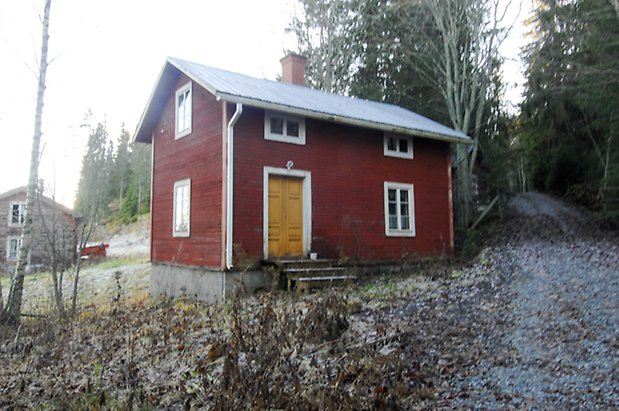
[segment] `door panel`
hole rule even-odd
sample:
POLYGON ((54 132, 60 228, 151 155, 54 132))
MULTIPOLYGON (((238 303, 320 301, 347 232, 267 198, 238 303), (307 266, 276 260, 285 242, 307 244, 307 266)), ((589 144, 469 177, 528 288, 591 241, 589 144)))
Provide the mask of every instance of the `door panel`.
POLYGON ((291 178, 279 176, 269 176, 268 220, 268 251, 269 257, 297 256, 302 256, 303 252, 303 180, 299 178, 291 178))
POLYGON ((302 185, 302 179, 288 179, 286 186, 287 190, 286 203, 286 222, 288 238, 287 250, 288 255, 299 256, 303 255, 303 208, 302 185))
POLYGON ((283 179, 276 177, 270 177, 269 180, 268 225, 268 250, 269 256, 278 256, 282 255, 281 244, 284 239, 282 238, 283 210, 283 179))

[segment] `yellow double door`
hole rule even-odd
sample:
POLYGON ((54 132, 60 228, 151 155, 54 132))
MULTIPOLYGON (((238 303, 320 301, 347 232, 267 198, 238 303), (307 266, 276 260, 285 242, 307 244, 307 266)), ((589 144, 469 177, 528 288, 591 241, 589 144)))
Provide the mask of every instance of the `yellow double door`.
POLYGON ((269 178, 268 197, 268 253, 269 257, 298 257, 303 255, 303 179, 271 175, 269 178))

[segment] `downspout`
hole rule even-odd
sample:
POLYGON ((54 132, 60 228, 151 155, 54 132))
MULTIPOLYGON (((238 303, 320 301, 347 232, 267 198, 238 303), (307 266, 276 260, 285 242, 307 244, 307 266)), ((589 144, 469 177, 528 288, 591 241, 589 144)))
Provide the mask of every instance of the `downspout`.
POLYGON ((243 105, 240 103, 236 103, 236 110, 228 124, 227 131, 228 136, 227 147, 227 177, 226 192, 227 196, 226 200, 226 267, 229 271, 233 266, 232 262, 233 256, 233 169, 234 127, 243 111, 243 105))

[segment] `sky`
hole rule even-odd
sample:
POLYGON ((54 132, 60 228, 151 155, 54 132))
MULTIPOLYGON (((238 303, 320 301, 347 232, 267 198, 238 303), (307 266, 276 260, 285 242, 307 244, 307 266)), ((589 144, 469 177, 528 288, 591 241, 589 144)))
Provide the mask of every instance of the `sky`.
MULTIPOLYGON (((296 49, 294 35, 284 32, 295 11, 294 0, 173 0, 52 0, 50 24, 49 59, 43 121, 42 153, 39 174, 59 202, 71 207, 73 203, 88 132, 84 119, 89 109, 93 114, 90 122, 106 121, 110 135, 115 141, 123 125, 132 135, 149 98, 167 56, 173 56, 261 78, 275 79, 280 71, 280 60, 285 50, 296 49)), ((0 193, 27 184, 34 123, 34 118, 43 0, 0 0, 0 193)), ((517 52, 523 40, 520 27, 502 48, 508 59, 509 81, 518 80, 517 52)), ((518 88, 511 90, 511 100, 518 100, 518 88)))

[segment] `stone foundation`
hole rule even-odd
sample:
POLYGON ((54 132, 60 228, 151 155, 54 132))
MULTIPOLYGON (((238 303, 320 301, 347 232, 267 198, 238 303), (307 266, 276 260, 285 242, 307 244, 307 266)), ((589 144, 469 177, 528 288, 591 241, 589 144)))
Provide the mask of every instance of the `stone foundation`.
POLYGON ((247 294, 252 294, 259 290, 271 290, 272 275, 263 271, 237 272, 227 272, 198 267, 183 266, 157 263, 152 263, 150 282, 150 292, 153 297, 177 297, 184 296, 192 299, 209 302, 220 302, 231 296, 238 287, 243 287, 247 294))

